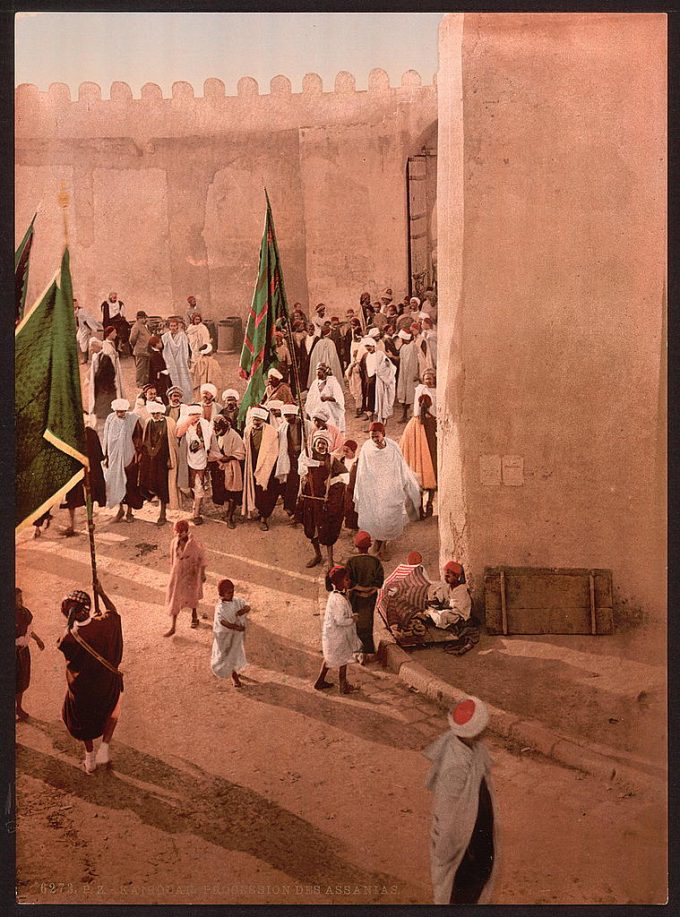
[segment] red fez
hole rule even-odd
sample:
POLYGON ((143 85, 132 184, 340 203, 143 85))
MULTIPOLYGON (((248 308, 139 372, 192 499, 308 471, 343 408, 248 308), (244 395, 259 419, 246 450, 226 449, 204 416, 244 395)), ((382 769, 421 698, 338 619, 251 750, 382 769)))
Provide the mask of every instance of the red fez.
POLYGON ((421 564, 423 559, 421 554, 417 551, 411 551, 407 557, 407 564, 412 565, 417 565, 421 564))
POLYGON ((475 702, 470 697, 457 704, 453 711, 452 716, 454 722, 458 725, 463 725, 471 720, 475 712, 475 702))
POLYGON ((117 329, 114 326, 110 325, 105 328, 104 333, 104 338, 106 339, 111 333, 117 329))
POLYGON ((218 586, 218 592, 221 596, 224 591, 234 591, 234 585, 232 581, 226 578, 219 581, 218 586))
POLYGON ((459 577, 463 572, 463 567, 458 563, 453 561, 449 561, 444 567, 444 571, 453 573, 459 577))
POLYGON ((371 535, 367 532, 362 530, 357 533, 354 539, 354 543, 357 548, 361 549, 370 547, 372 543, 371 535))
POLYGON ((385 427, 383 423, 375 421, 370 424, 369 429, 369 433, 374 432, 378 432, 385 433, 385 427))
POLYGON ((432 403, 432 400, 429 394, 424 391, 419 397, 419 404, 425 404, 429 407, 432 403))
POLYGON ((156 347, 160 346, 162 343, 162 339, 156 335, 152 335, 149 339, 149 346, 156 347))
POLYGON ((180 520, 174 523, 174 530, 176 534, 180 534, 184 532, 189 532, 189 526, 187 520, 180 520))
POLYGON ((420 323, 413 323, 410 327, 410 331, 417 334, 421 331, 421 327, 420 323))
POLYGON ((335 565, 329 572, 328 576, 331 582, 336 588, 342 584, 348 574, 348 570, 347 567, 340 565, 335 565))
POLYGON ((353 440, 350 439, 345 441, 344 446, 345 446, 355 451, 356 451, 357 447, 357 442, 353 440))

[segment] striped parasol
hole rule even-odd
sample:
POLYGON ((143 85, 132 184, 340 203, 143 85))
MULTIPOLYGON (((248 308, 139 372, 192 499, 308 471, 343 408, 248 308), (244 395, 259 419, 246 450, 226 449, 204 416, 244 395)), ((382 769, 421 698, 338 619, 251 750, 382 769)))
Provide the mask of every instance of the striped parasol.
POLYGON ((430 583, 424 572, 422 565, 399 564, 386 580, 378 595, 377 608, 383 619, 389 627, 396 625, 405 628, 415 613, 424 610, 426 605, 430 583))

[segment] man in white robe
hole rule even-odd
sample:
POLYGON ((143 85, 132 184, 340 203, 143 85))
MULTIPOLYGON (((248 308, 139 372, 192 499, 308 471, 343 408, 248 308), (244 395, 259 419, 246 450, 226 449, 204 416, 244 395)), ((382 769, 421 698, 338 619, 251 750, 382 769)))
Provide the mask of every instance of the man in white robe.
POLYGON ((202 321, 202 315, 198 312, 194 312, 191 319, 191 323, 187 326, 186 333, 189 344, 192 363, 198 358, 201 347, 207 344, 211 343, 210 333, 208 328, 202 321))
POLYGON ((125 513, 123 504, 127 503, 127 521, 133 521, 133 501, 132 493, 137 491, 136 481, 138 461, 141 448, 142 431, 138 416, 129 412, 129 402, 125 399, 115 399, 112 403, 112 413, 106 418, 102 441, 103 469, 106 486, 107 507, 119 506, 115 522, 121 522, 125 513))
POLYGON ((257 510, 261 531, 269 531, 268 520, 272 513, 280 492, 280 486, 275 477, 276 466, 279 458, 279 438, 277 430, 271 425, 265 422, 268 417, 268 411, 261 407, 254 407, 250 410, 243 438, 246 451, 242 513, 247 518, 257 510))
POLYGON ((114 328, 109 327, 101 344, 96 339, 91 342, 92 356, 88 377, 89 393, 88 413, 96 415, 96 430, 101 440, 106 419, 111 411, 111 402, 115 399, 124 399, 123 381, 118 352, 115 345, 117 332, 114 328))
POLYGON ((97 333, 103 330, 102 323, 92 316, 83 308, 78 305, 78 299, 73 300, 75 318, 77 327, 76 336, 80 354, 80 359, 82 363, 87 363, 88 357, 88 346, 91 337, 95 337, 97 333))
POLYGON ((430 837, 430 865, 435 904, 483 904, 489 902, 497 859, 496 827, 490 781, 491 760, 480 738, 489 721, 488 707, 476 697, 469 696, 458 702, 448 717, 449 729, 422 752, 432 762, 427 784, 433 795, 433 807, 430 837))
POLYGON ((172 384, 182 390, 182 400, 186 403, 191 403, 193 385, 189 369, 189 343, 185 332, 180 329, 179 318, 172 316, 168 322, 168 331, 162 335, 163 349, 163 355, 172 384))
POLYGON ((376 553, 380 553, 385 542, 394 540, 400 536, 408 519, 417 521, 422 499, 418 481, 406 462, 397 443, 385 437, 385 429, 382 423, 374 421, 369 428, 370 438, 363 445, 359 454, 354 492, 354 503, 358 516, 359 529, 369 532, 375 543, 376 553))
POLYGON ((316 378, 309 387, 305 407, 306 416, 311 419, 315 411, 324 406, 328 409, 330 421, 342 432, 346 430, 345 411, 345 398, 340 382, 332 375, 328 366, 318 361, 316 369, 316 378))
POLYGON ((398 422, 407 423, 409 409, 414 405, 415 388, 419 378, 419 370, 417 350, 410 333, 402 330, 398 336, 403 342, 399 350, 399 371, 396 388, 396 398, 402 407, 402 415, 398 422))
POLYGON ((422 382, 416 386, 414 398, 414 414, 419 401, 421 394, 429 394, 432 403, 430 410, 433 416, 436 416, 436 374, 434 369, 427 369, 422 377, 422 382))
POLYGON ((316 377, 316 366, 320 362, 330 367, 333 375, 337 379, 343 379, 342 369, 335 344, 329 334, 331 330, 324 328, 323 335, 321 339, 316 344, 313 351, 313 356, 310 360, 310 364, 306 384, 306 388, 308 389, 316 377))

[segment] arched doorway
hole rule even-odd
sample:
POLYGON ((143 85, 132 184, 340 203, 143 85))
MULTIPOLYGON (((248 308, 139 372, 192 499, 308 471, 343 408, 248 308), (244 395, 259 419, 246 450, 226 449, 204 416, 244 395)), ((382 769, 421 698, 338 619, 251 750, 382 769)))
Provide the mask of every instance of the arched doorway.
POLYGON ((437 171, 437 122, 434 122, 421 136, 414 146, 414 153, 408 157, 406 168, 406 186, 408 229, 408 260, 409 294, 421 296, 429 286, 436 290, 437 286, 437 229, 436 206, 437 171))

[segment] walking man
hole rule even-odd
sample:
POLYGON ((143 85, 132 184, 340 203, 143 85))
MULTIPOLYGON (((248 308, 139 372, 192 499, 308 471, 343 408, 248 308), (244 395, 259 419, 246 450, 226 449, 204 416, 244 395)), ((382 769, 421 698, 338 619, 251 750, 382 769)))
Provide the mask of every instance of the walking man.
POLYGON ((136 388, 141 388, 149 382, 149 363, 150 359, 149 346, 151 335, 147 326, 148 315, 143 311, 137 311, 136 320, 130 332, 130 345, 135 364, 136 388))
POLYGON ((470 904, 487 903, 490 894, 496 856, 494 810, 490 784, 491 761, 480 738, 490 720, 487 706, 476 697, 469 696, 459 702, 448 716, 449 730, 423 750, 431 765, 427 785, 433 794, 433 812, 430 839, 431 873, 435 904, 470 904))
POLYGON ((123 652, 123 640, 121 620, 116 608, 97 580, 94 586, 106 609, 98 614, 91 615, 91 600, 86 592, 76 590, 68 594, 61 603, 61 612, 67 619, 67 629, 56 645, 66 658, 67 691, 62 708, 62 718, 71 736, 85 744, 85 773, 92 774, 98 765, 109 765, 111 760, 109 746, 119 718, 123 681, 119 667, 123 652), (95 756, 94 740, 101 736, 102 741, 95 756))
POLYGON ((189 607, 192 615, 191 628, 199 628, 199 621, 197 611, 199 603, 203 596, 203 584, 206 580, 206 562, 204 548, 190 535, 188 522, 181 520, 174 525, 175 536, 172 541, 170 551, 171 574, 166 593, 166 607, 171 619, 171 628, 162 636, 169 637, 176 632, 176 620, 182 608, 189 607))
POLYGON ((185 332, 180 329, 180 322, 178 316, 171 316, 168 321, 168 330, 162 335, 163 351, 164 360, 173 386, 177 386, 183 393, 183 400, 190 404, 193 386, 189 370, 189 343, 185 332))
POLYGON ((396 442, 386 437, 384 425, 375 421, 369 427, 370 437, 363 445, 359 455, 354 493, 354 501, 358 516, 359 527, 370 534, 375 541, 376 553, 380 554, 385 542, 393 540, 400 536, 409 517, 413 522, 420 518, 421 491, 417 480, 405 460, 396 442))
POLYGON ((121 522, 125 516, 127 522, 134 522, 133 510, 141 508, 144 503, 138 488, 138 466, 141 449, 142 431, 137 415, 129 412, 129 402, 125 399, 115 399, 111 405, 113 412, 106 419, 102 443, 104 474, 106 486, 107 507, 119 506, 114 522, 121 522), (123 508, 127 504, 127 515, 123 508))
POLYGON ((268 415, 267 409, 260 407, 255 407, 251 409, 249 422, 244 431, 244 443, 246 451, 244 478, 244 496, 242 510, 242 515, 248 519, 253 511, 258 513, 261 531, 269 531, 268 521, 273 511, 279 495, 280 488, 275 476, 279 452, 279 439, 277 430, 266 422, 268 415))

